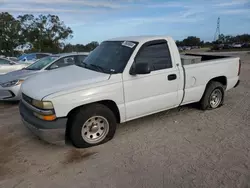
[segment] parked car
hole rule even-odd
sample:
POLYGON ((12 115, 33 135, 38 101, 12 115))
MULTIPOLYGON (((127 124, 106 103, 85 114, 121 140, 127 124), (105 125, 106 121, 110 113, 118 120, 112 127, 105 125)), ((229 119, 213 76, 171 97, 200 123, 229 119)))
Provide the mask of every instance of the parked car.
POLYGON ((199 49, 201 47, 197 46, 192 46, 191 49, 199 49))
POLYGON ((29 54, 24 54, 19 57, 18 56, 18 61, 21 62, 23 62, 31 64, 35 62, 37 60, 47 56, 52 55, 48 53, 31 53, 29 54))
POLYGON ((250 48, 250 43, 244 43, 242 46, 242 48, 250 48))
POLYGON ((12 61, 17 62, 18 60, 18 58, 16 57, 5 57, 8 59, 12 61))
POLYGON ((178 47, 179 52, 180 51, 183 51, 183 48, 182 47, 178 47))
MULTIPOLYGON (((82 61, 87 57, 88 53, 75 53, 73 54, 60 54, 48 56, 36 61, 36 62, 21 70, 11 72, 0 77, 0 100, 11 101, 15 101, 20 100, 21 96, 21 84, 28 78, 33 75, 50 70, 56 69, 67 66, 76 64, 77 62, 78 64, 82 61)), ((74 74, 73 72, 70 74, 74 74)))
POLYGON ((224 49, 228 49, 232 48, 232 46, 228 44, 224 44, 222 48, 224 49))
POLYGON ((187 46, 185 46, 184 45, 183 50, 191 50, 191 47, 187 46))
POLYGON ((19 63, 6 58, 0 57, 0 75, 2 75, 12 71, 18 70, 23 68, 29 65, 24 63, 21 64, 19 63))
POLYGON ((222 50, 224 48, 224 44, 214 44, 211 50, 222 50))
POLYGON ((170 37, 125 37, 123 38, 117 38, 102 42, 82 63, 77 66, 71 66, 53 71, 48 71, 37 75, 25 81, 22 86, 22 99, 19 106, 20 113, 24 123, 32 132, 48 142, 53 143, 64 143, 65 138, 69 138, 75 147, 88 147, 104 143, 112 138, 115 133, 117 123, 122 123, 151 114, 191 103, 199 102, 202 110, 219 108, 224 100, 225 91, 231 89, 239 84, 240 62, 240 58, 236 57, 232 57, 192 54, 194 56, 200 56, 202 61, 198 64, 182 65, 181 58, 174 40, 170 37))
POLYGON ((232 44, 232 47, 235 48, 241 48, 242 46, 243 45, 239 43, 236 43, 232 44))

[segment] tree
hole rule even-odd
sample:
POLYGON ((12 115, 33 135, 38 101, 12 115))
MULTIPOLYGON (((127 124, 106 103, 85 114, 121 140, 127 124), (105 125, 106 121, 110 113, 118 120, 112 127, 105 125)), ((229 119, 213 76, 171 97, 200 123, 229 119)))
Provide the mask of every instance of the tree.
POLYGON ((57 53, 61 51, 61 47, 63 42, 67 39, 72 38, 73 31, 72 31, 70 27, 68 27, 63 23, 65 22, 60 21, 59 17, 55 15, 40 15, 37 17, 33 17, 35 16, 28 14, 24 14, 26 15, 18 16, 18 20, 20 21, 21 25, 21 32, 25 39, 25 42, 29 42, 33 44, 33 50, 35 51, 39 51, 57 53))
POLYGON ((2 12, 1 14, 0 12, 0 54, 2 54, 8 56, 13 56, 15 52, 14 50, 17 45, 21 43, 21 33, 19 32, 21 28, 20 22, 13 17, 13 16, 6 12, 2 12))
POLYGON ((99 43, 95 41, 93 41, 89 43, 85 46, 87 51, 91 51, 94 50, 98 45, 99 47, 99 43))
POLYGON ((176 42, 177 47, 178 46, 183 46, 183 42, 178 40, 176 42))
POLYGON ((237 43, 246 43, 250 42, 250 35, 248 34, 239 35, 235 36, 227 35, 226 36, 222 34, 218 37, 220 38, 216 41, 213 42, 217 44, 220 43, 228 44, 237 43))
POLYGON ((200 40, 201 39, 194 36, 191 36, 187 37, 187 38, 183 40, 183 45, 186 46, 199 46, 201 42, 200 40))
POLYGON ((65 45, 64 50, 63 48, 63 52, 89 52, 95 49, 99 44, 98 42, 94 41, 91 42, 85 45, 81 44, 77 44, 75 45, 69 44, 65 45))

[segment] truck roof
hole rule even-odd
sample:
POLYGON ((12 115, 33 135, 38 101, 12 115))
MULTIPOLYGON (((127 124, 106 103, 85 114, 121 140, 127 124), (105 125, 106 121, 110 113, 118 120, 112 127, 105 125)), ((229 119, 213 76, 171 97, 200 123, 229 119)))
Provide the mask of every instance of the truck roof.
POLYGON ((141 42, 145 42, 153 40, 164 39, 162 38, 167 39, 171 37, 167 36, 129 36, 127 37, 121 37, 109 39, 108 41, 128 41, 141 42))

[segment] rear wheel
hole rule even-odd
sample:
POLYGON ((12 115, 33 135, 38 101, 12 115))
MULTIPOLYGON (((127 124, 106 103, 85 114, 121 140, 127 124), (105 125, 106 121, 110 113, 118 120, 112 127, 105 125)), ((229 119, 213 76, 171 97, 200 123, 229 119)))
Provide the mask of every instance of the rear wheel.
POLYGON ((78 147, 79 148, 84 148, 93 146, 98 145, 104 143, 113 138, 114 135, 116 130, 116 119, 113 113, 110 109, 105 106, 101 104, 92 104, 81 108, 80 111, 76 112, 72 117, 73 119, 70 121, 72 122, 70 130, 70 138, 74 146, 78 147))
POLYGON ((224 92, 225 88, 221 83, 217 82, 211 82, 207 87, 203 96, 200 102, 201 109, 204 110, 214 109, 219 107, 223 104, 224 100, 224 92))

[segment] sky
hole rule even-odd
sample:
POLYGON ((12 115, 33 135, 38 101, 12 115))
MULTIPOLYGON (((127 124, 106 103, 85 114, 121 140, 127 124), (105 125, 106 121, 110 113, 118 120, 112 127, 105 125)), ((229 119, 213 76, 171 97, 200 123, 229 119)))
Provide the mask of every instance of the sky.
POLYGON ((166 35, 171 36, 176 40, 181 40, 189 36, 196 36, 205 41, 212 41, 216 30, 217 18, 220 17, 220 29, 222 34, 229 35, 234 35, 246 33, 250 33, 250 0, 0 0, 0 12, 8 12, 15 16, 28 13, 36 15, 43 14, 54 14, 59 16, 62 21, 73 30, 73 38, 68 41, 74 44, 78 43, 85 44, 92 41, 96 41, 100 42, 106 39, 123 36, 152 35, 166 35))

